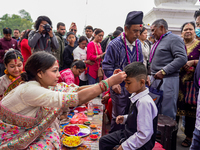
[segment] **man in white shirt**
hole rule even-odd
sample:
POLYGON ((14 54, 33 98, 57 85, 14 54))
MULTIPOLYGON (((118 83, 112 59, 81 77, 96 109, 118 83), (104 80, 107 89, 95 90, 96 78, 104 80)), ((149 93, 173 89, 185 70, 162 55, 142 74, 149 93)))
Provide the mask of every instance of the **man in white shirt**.
POLYGON ((88 43, 92 40, 93 36, 92 37, 93 33, 93 27, 89 25, 85 28, 85 34, 88 41, 88 43))

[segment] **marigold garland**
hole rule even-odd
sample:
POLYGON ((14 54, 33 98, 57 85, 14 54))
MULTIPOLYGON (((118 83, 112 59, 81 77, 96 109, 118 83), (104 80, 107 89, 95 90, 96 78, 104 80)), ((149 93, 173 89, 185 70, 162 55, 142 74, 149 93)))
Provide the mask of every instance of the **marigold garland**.
MULTIPOLYGON (((15 81, 16 78, 9 74, 8 70, 6 69, 5 68, 4 72, 12 82, 15 81)), ((21 71, 21 73, 22 73, 22 72, 21 71)))

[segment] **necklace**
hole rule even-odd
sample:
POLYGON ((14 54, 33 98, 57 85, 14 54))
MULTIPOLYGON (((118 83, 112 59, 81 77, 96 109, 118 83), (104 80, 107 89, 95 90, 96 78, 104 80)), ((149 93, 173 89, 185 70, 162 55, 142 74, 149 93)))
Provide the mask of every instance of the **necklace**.
MULTIPOLYGON (((128 60, 129 65, 130 63, 130 59, 129 59, 127 45, 126 44, 125 33, 123 33, 125 46, 127 58, 128 60)), ((136 47, 137 61, 139 61, 139 57, 138 50, 137 39, 135 42, 136 47)))
POLYGON ((189 45, 193 43, 195 39, 194 39, 189 43, 188 43, 184 45, 189 45))
POLYGON ((16 79, 16 78, 9 74, 7 69, 5 69, 4 72, 12 82, 16 79))

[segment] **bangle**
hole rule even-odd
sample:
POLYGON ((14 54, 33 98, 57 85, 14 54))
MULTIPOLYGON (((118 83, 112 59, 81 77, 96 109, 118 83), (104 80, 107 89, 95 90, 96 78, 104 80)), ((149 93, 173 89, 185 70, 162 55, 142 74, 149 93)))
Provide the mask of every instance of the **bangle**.
POLYGON ((103 82, 104 86, 105 85, 106 88, 106 92, 109 88, 109 87, 108 83, 104 80, 100 81, 103 82))
POLYGON ((104 82, 101 82, 97 85, 99 85, 102 92, 106 91, 105 88, 104 84, 102 83, 104 82))
POLYGON ((108 83, 104 80, 103 80, 98 84, 100 87, 100 88, 102 91, 103 92, 107 91, 109 88, 108 83))

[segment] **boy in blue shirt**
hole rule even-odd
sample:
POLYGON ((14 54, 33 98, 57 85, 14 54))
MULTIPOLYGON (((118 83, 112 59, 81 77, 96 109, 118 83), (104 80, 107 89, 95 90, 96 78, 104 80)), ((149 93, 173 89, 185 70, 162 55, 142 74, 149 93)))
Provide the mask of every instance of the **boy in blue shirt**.
POLYGON ((154 147, 156 134, 157 124, 157 117, 158 111, 156 106, 153 100, 148 93, 149 93, 149 89, 145 85, 147 77, 147 71, 145 66, 140 62, 133 62, 125 67, 124 70, 127 75, 125 82, 125 86, 127 91, 132 94, 130 98, 131 102, 129 110, 129 114, 123 116, 119 116, 115 119, 117 124, 125 124, 125 129, 116 131, 110 134, 104 136, 100 138, 99 143, 99 150, 108 150, 113 149, 116 145, 120 145, 117 150, 150 150, 154 147))

